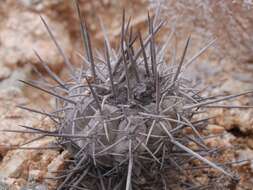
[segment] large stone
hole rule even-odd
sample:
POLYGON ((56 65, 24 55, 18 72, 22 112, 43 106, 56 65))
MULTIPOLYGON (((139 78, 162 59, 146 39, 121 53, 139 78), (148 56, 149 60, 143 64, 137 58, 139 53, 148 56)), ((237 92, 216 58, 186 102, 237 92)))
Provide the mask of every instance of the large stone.
POLYGON ((241 160, 241 163, 238 163, 242 165, 246 163, 247 161, 251 163, 250 164, 251 172, 253 172, 253 150, 252 150, 248 148, 240 150, 237 151, 237 156, 236 160, 240 162, 241 160), (243 161, 245 162, 242 162, 243 161))
POLYGON ((18 94, 21 95, 22 93, 22 86, 23 88, 24 84, 18 81, 21 80, 27 80, 28 77, 31 71, 31 67, 30 65, 26 65, 23 67, 19 67, 12 71, 8 68, 8 71, 9 69, 10 73, 6 73, 9 75, 4 80, 0 81, 0 92, 2 95, 2 96, 6 95, 6 97, 10 97, 14 96, 18 94))
MULTIPOLYGON (((3 183, 8 184, 12 190, 16 189, 18 190, 22 187, 30 187, 29 180, 27 183, 27 178, 37 183, 42 184, 44 178, 47 174, 47 168, 50 163, 58 156, 58 151, 50 149, 33 149, 33 147, 44 148, 42 147, 54 146, 52 138, 47 138, 33 142, 22 147, 26 147, 29 149, 22 149, 12 150, 11 146, 15 145, 19 145, 35 138, 38 135, 30 134, 29 134, 1 132, 0 137, 0 157, 2 157, 2 161, 0 163, 0 178, 3 183)), ((20 124, 30 126, 41 129, 52 130, 53 126, 50 119, 43 119, 37 115, 35 117, 31 117, 31 113, 27 112, 15 107, 15 104, 19 103, 19 104, 27 102, 27 99, 20 96, 16 96, 13 103, 13 97, 0 97, 0 116, 1 114, 0 128, 1 130, 5 129, 14 130, 23 130, 17 125, 20 124)), ((53 187, 50 189, 54 189, 53 187)))
POLYGON ((0 72, 0 81, 1 81, 7 78, 11 75, 11 71, 8 67, 2 66, 0 72))
MULTIPOLYGON (((5 156, 1 164, 0 165, 0 178, 5 178, 9 177, 13 178, 17 178, 22 176, 25 177, 24 175, 28 175, 30 167, 29 162, 31 163, 34 160, 40 160, 41 158, 41 154, 43 153, 47 155, 51 155, 51 151, 47 151, 47 152, 35 149, 27 149, 29 150, 21 149, 16 149, 18 150, 11 151, 5 156), (35 157, 40 157, 40 159, 39 159, 35 157)), ((25 145, 26 148, 41 147, 49 146, 52 141, 52 139, 44 139, 42 140, 33 142, 26 146, 25 145)), ((53 156, 52 154, 51 160, 55 157, 55 153, 53 156)))
MULTIPOLYGON (((58 174, 59 176, 59 172, 63 170, 65 166, 65 160, 69 158, 70 155, 69 154, 67 151, 63 151, 61 154, 56 157, 52 161, 47 167, 47 173, 45 173, 45 177, 49 178, 53 178, 57 177, 58 174)), ((46 183, 51 187, 53 187, 57 185, 57 181, 53 180, 49 180, 51 179, 47 180, 46 179, 46 183)))
MULTIPOLYGON (((219 93, 226 93, 235 94, 246 91, 251 90, 253 88, 252 79, 253 76, 251 76, 251 81, 243 81, 231 78, 230 78, 223 83, 220 88, 216 88, 221 92, 219 93)), ((246 73, 243 74, 246 75, 246 73)))
MULTIPOLYGON (((34 134, 13 133, 1 131, 5 129, 12 130, 24 130, 18 126, 19 124, 28 126, 32 126, 36 128, 51 130, 53 126, 50 120, 43 118, 36 114, 32 118, 32 113, 22 110, 15 105, 22 104, 26 104, 29 102, 28 99, 23 97, 22 93, 16 93, 4 92, 0 94, 0 131, 1 129, 0 137, 0 181, 8 185, 11 189, 15 190, 15 189, 19 190, 23 185, 26 185, 26 180, 29 178, 33 178, 33 179, 42 183, 42 179, 47 172, 47 167, 51 162, 57 155, 58 151, 53 150, 31 149, 21 149, 13 150, 11 146, 20 145, 38 136, 34 134)), ((32 143, 24 146, 29 148, 36 147, 39 148, 52 145, 52 139, 43 139, 39 141, 35 141, 32 143)))
MULTIPOLYGON (((216 119, 217 123, 223 126, 228 130, 234 129, 236 128, 243 133, 247 134, 248 133, 252 133, 253 131, 253 109, 249 108, 239 109, 240 108, 235 108, 233 109, 221 109, 211 110, 212 112, 217 114, 218 117, 216 119)), ((214 90, 213 89, 213 93, 217 95, 220 94, 236 94, 248 91, 253 89, 252 81, 248 80, 252 80, 246 73, 244 77, 241 77, 242 73, 237 72, 237 75, 230 78, 224 81, 222 85, 214 90)), ((247 95, 249 96, 243 96, 232 99, 228 101, 224 101, 219 104, 222 104, 231 105, 235 106, 252 105, 252 94, 247 95)))
MULTIPOLYGON (((36 50, 41 56, 49 65, 54 71, 58 71, 62 69, 63 63, 63 59, 58 52, 49 36, 47 31, 42 22, 38 14, 31 12, 25 12, 14 9, 13 11, 10 11, 6 18, 0 26, 1 33, 0 34, 0 52, 1 62, 6 66, 12 69, 22 66, 26 64, 33 64, 37 66, 39 62, 34 53, 33 50, 36 50)), ((64 23, 59 23, 52 20, 47 16, 42 14, 42 16, 47 22, 60 45, 65 51, 67 56, 69 56, 71 51, 71 47, 69 34, 65 31, 64 23)))
POLYGON ((243 110, 245 109, 230 109, 226 110, 220 110, 215 112, 220 114, 219 115, 216 119, 216 122, 220 125, 224 126, 227 130, 236 129, 245 134, 249 134, 253 132, 253 120, 252 118, 253 114, 253 110, 251 109, 243 110))
POLYGON ((190 33, 198 35, 198 41, 217 37, 217 47, 213 49, 222 60, 226 55, 235 60, 246 62, 253 62, 253 45, 252 47, 253 39, 252 35, 253 29, 253 13, 252 15, 253 6, 252 1, 241 0, 227 1, 207 0, 203 1, 197 0, 180 1, 174 0, 166 0, 162 1, 152 1, 151 6, 156 7, 160 3, 163 15, 168 19, 168 23, 171 24, 176 23, 177 36, 179 40, 182 39, 190 33), (252 2, 250 3, 244 3, 246 2, 252 2))
POLYGON ((56 5, 66 2, 66 0, 52 0, 48 1, 38 0, 18 0, 18 2, 26 7, 36 9, 34 10, 40 11, 45 9, 54 5, 56 5))

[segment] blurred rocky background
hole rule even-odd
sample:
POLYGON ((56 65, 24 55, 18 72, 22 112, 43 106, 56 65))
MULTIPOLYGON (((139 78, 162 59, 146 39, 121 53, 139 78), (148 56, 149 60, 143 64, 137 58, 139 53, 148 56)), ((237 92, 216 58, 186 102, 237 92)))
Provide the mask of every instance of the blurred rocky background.
MULTIPOLYGON (((249 0, 187 0, 94 0, 80 0, 81 9, 91 33, 93 45, 99 48, 103 42, 103 36, 99 23, 101 19, 107 29, 111 42, 114 46, 119 37, 122 12, 124 7, 127 15, 132 17, 132 24, 142 31, 147 24, 147 10, 152 13, 160 12, 160 19, 166 20, 166 25, 164 31, 157 40, 165 41, 173 31, 173 37, 168 48, 168 64, 172 63, 172 55, 176 54, 175 59, 180 57, 187 37, 191 34, 190 50, 187 55, 186 61, 215 38, 215 43, 189 67, 185 75, 201 86, 207 86, 202 95, 233 94, 248 90, 253 88, 253 2, 249 0)), ((66 74, 62 59, 54 45, 41 21, 40 16, 44 18, 52 30, 56 38, 74 65, 78 65, 81 61, 77 54, 82 52, 77 16, 73 2, 69 0, 0 0, 0 125, 0 129, 11 129, 16 130, 20 129, 19 125, 35 126, 39 128, 53 129, 52 123, 46 118, 18 109, 16 105, 24 104, 37 109, 48 110, 54 105, 49 97, 31 88, 27 88, 17 81, 38 78, 38 71, 47 80, 47 76, 39 65, 39 61, 34 54, 35 49, 48 64, 52 70, 64 78, 66 74)), ((19 189, 55 189, 56 183, 48 178, 55 178, 58 171, 63 169, 64 159, 68 157, 67 151, 60 153, 56 150, 30 149, 34 147, 53 146, 52 139, 45 139, 28 144, 25 149, 13 150, 6 145, 19 145, 33 138, 35 135, 0 132, 0 188, 19 189)), ((209 143, 231 144, 237 147, 233 152, 228 154, 231 160, 236 161, 246 159, 253 159, 253 109, 210 109, 209 116, 216 116, 207 127, 208 132, 219 135, 209 143)), ((253 183, 253 162, 242 162, 234 165, 241 174, 242 178, 237 189, 252 189, 253 183)), ((229 102, 233 105, 253 105, 253 100, 252 96, 241 97, 229 102)))

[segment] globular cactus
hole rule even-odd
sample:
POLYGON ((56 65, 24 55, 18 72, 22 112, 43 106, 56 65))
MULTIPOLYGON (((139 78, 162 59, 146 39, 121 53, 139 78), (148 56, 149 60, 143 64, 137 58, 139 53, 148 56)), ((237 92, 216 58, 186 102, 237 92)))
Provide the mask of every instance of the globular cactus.
POLYGON ((38 130, 30 127, 26 127, 31 132, 57 137, 57 144, 70 152, 72 161, 66 168, 67 169, 62 175, 62 180, 57 189, 97 189, 101 190, 167 189, 227 189, 223 184, 216 185, 213 179, 219 178, 226 179, 230 182, 238 178, 221 164, 216 163, 211 160, 216 156, 218 150, 206 146, 202 132, 208 119, 192 120, 195 116, 209 107, 222 106, 215 103, 246 94, 251 93, 251 91, 235 95, 205 98, 201 97, 199 93, 183 75, 187 67, 215 41, 212 41, 202 49, 192 58, 185 61, 188 46, 191 38, 188 38, 179 63, 168 64, 165 58, 165 50, 168 44, 156 45, 155 38, 164 23, 157 23, 157 19, 148 16, 148 34, 144 39, 140 32, 134 33, 131 27, 130 20, 125 23, 125 13, 123 13, 120 46, 118 53, 112 49, 106 36, 103 50, 95 56, 86 24, 83 22, 77 1, 77 10, 80 20, 80 28, 85 51, 85 55, 81 56, 83 63, 81 68, 74 68, 56 40, 43 18, 43 22, 60 53, 63 57, 66 66, 69 70, 70 76, 69 81, 64 81, 51 71, 39 54, 35 52, 42 65, 54 81, 54 85, 45 83, 21 81, 26 84, 49 94, 55 97, 56 109, 50 113, 46 113, 29 108, 23 107, 24 109, 46 115, 54 121, 57 130, 53 131, 38 130), (216 176, 209 173, 210 180, 206 185, 196 181, 192 174, 199 167, 192 163, 198 159, 204 168, 210 167, 218 171, 216 176), (185 129, 191 129, 191 134, 185 134, 185 129), (85 69, 88 65, 90 69, 85 69))

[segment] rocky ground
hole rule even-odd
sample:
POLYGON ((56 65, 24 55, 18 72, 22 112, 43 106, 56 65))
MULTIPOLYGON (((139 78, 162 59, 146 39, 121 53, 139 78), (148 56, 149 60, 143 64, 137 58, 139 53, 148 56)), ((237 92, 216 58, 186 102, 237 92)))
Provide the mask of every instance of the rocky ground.
MULTIPOLYGON (((40 19, 40 15, 45 19, 64 50, 74 64, 78 65, 80 61, 78 53, 82 51, 77 16, 72 1, 66 0, 38 0, 34 1, 28 0, 0 0, 0 129, 20 130, 19 125, 24 125, 47 129, 54 129, 48 118, 19 109, 15 105, 27 105, 31 107, 46 110, 52 109, 53 103, 49 96, 42 94, 38 91, 26 87, 18 81, 34 78, 39 78, 37 70, 41 72, 44 79, 47 79, 33 51, 38 51, 42 58, 47 61, 51 69, 64 78, 66 71, 61 58, 49 37, 40 19)), ((166 40, 167 34, 176 28, 173 42, 169 48, 168 58, 176 47, 179 56, 188 35, 191 33, 191 41, 188 59, 199 49, 209 42, 213 38, 217 37, 216 43, 204 55, 200 56, 185 75, 203 86, 207 86, 202 95, 233 94, 248 90, 253 88, 253 56, 251 31, 253 31, 253 5, 247 4, 243 1, 236 1, 232 4, 223 5, 210 3, 200 4, 198 0, 192 0, 188 6, 182 1, 161 0, 161 18, 165 18, 169 21, 159 40, 166 40), (219 14, 213 10, 220 10, 219 14), (223 16, 229 13, 230 17, 223 16), (223 11, 222 7, 229 11, 223 11), (240 25, 239 29, 234 27, 240 25)), ((20 145, 36 137, 30 134, 0 132, 0 189, 41 189, 55 189, 56 182, 49 179, 57 176, 57 172, 63 169, 65 160, 68 156, 67 152, 60 152, 54 147, 53 140, 49 138, 32 142, 24 146, 26 149, 15 149, 15 145, 20 145), (46 150, 40 147, 52 147, 46 150)), ((108 29, 110 40, 114 45, 119 36, 121 15, 124 6, 127 15, 132 15, 132 24, 142 30, 146 23, 147 10, 155 12, 153 7, 157 6, 157 1, 133 1, 102 0, 98 1, 80 0, 81 12, 85 15, 95 46, 99 47, 103 43, 102 34, 99 24, 99 18, 103 20, 108 29)), ((215 146, 219 143, 228 147, 235 146, 234 150, 228 154, 230 160, 235 161, 253 159, 253 109, 210 109, 208 113, 211 116, 216 116, 206 128, 211 133, 220 135, 216 138, 211 139, 208 143, 215 146)), ((236 189, 253 189, 253 160, 234 164, 234 168, 241 174, 241 180, 236 189)), ((253 105, 253 99, 252 95, 245 97, 240 97, 228 103, 235 105, 253 105)), ((228 156, 224 155, 224 160, 228 156)))

